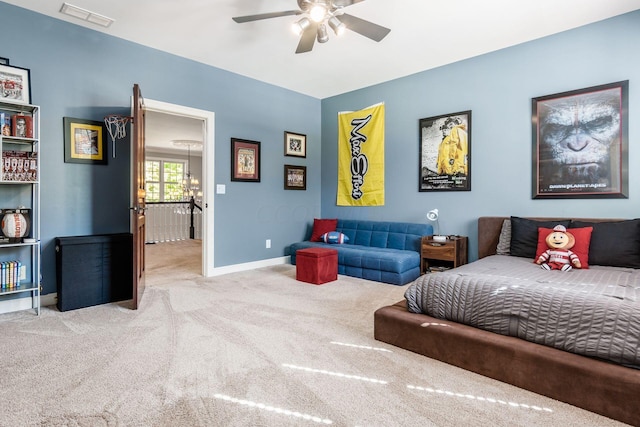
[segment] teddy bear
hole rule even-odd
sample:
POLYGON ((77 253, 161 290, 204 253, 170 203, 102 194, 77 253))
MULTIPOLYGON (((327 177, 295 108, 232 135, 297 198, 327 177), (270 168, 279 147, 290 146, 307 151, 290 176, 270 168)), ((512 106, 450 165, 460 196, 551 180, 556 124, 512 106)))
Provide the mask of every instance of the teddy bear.
POLYGON ((549 270, 557 269, 563 271, 569 271, 574 267, 581 268, 581 262, 577 254, 570 250, 575 244, 575 238, 572 233, 567 232, 566 227, 562 225, 556 225, 551 233, 547 236, 545 240, 549 249, 542 253, 535 262, 544 269, 549 270))

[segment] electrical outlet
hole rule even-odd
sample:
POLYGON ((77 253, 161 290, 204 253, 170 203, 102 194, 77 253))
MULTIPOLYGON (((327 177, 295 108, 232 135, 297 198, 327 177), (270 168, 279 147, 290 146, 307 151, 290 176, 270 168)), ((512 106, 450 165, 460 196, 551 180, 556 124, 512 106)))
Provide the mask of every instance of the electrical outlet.
POLYGON ((266 248, 269 249, 271 248, 271 239, 267 239, 266 242, 266 248))

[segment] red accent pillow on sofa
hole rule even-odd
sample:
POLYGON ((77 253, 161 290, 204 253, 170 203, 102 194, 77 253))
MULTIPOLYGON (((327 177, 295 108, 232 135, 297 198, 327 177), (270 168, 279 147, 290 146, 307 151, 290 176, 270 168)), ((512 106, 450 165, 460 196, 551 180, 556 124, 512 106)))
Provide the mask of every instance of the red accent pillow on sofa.
POLYGON ((322 241, 321 236, 326 233, 333 231, 336 231, 337 223, 337 219, 314 219, 314 222, 312 234, 310 240, 311 241, 319 242, 322 241))
MULTIPOLYGON (((570 250, 576 254, 580 260, 582 269, 588 269, 588 259, 591 234, 594 227, 585 227, 583 228, 575 228, 567 229, 567 231, 573 235, 575 239, 575 245, 570 250)), ((546 242, 547 236, 553 232, 553 229, 540 227, 538 229, 538 241, 535 259, 534 262, 540 257, 540 255, 548 249, 546 242)))

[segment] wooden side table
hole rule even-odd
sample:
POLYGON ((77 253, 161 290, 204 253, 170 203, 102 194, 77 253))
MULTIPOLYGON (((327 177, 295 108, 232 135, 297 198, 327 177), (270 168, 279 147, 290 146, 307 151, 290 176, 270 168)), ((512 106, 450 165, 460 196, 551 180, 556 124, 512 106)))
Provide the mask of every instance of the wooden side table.
POLYGON ((421 274, 434 271, 440 271, 460 266, 468 263, 468 238, 465 236, 457 236, 448 238, 445 242, 435 242, 431 236, 423 236, 421 243, 421 274))

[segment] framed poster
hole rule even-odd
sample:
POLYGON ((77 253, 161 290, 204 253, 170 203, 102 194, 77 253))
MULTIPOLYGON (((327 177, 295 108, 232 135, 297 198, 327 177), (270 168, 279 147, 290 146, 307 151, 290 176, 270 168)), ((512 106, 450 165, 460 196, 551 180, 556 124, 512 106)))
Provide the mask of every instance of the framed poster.
POLYGON ((63 118, 64 130, 64 146, 65 154, 64 161, 67 163, 74 163, 97 164, 106 165, 107 163, 106 129, 104 122, 65 117, 63 118))
POLYGON ((260 142, 231 138, 231 181, 260 182, 260 142))
POLYGON ((306 135, 284 131, 284 142, 285 156, 306 157, 306 135))
POLYGON ((306 190, 306 166, 284 165, 284 190, 306 190))
POLYGON ((532 119, 533 159, 532 199, 565 198, 628 198, 628 80, 614 83, 534 98, 532 100, 532 119))
POLYGON ((30 70, 23 68, 0 63, 0 100, 24 104, 31 104, 30 81, 30 70))
POLYGON ((419 120, 420 153, 419 178, 419 191, 471 191, 471 110, 456 113, 437 116, 419 120))

